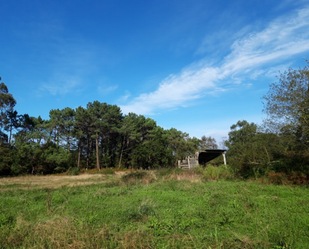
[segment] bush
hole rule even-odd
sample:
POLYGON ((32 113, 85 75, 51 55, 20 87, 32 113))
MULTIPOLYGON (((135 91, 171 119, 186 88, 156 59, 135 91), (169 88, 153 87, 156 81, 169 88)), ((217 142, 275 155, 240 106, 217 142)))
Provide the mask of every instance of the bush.
POLYGON ((268 178, 270 183, 278 185, 292 185, 290 184, 299 185, 308 185, 309 181, 309 176, 305 175, 305 174, 297 172, 292 172, 289 174, 287 174, 283 172, 275 172, 271 171, 269 172, 268 173, 268 178))
POLYGON ((210 180, 229 179, 233 179, 234 177, 234 172, 232 168, 227 165, 224 165, 222 164, 218 166, 208 165, 203 171, 203 175, 205 179, 210 180))

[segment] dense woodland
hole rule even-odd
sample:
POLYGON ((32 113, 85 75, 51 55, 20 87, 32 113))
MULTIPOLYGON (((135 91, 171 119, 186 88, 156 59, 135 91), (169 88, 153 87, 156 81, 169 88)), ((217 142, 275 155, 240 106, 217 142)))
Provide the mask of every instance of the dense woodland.
POLYGON ((166 130, 156 124, 153 119, 131 113, 123 115, 119 107, 96 101, 88 103, 86 107, 79 107, 75 109, 69 108, 49 110, 49 120, 44 120, 40 117, 31 117, 27 114, 19 114, 14 108, 16 102, 5 84, 1 82, 0 95, 1 99, 0 142, 0 175, 33 174, 42 174, 62 172, 74 167, 90 169, 95 168, 99 169, 104 168, 140 168, 147 169, 151 168, 170 167, 175 165, 177 160, 197 151, 209 148, 217 148, 214 138, 202 136, 202 139, 190 138, 188 134, 174 129, 166 130))
MULTIPOLYGON (((1 82, 0 87, 0 175, 39 174, 45 174, 66 172, 70 169, 114 168, 151 169, 166 167, 176 167, 178 160, 198 151, 217 148, 215 139, 204 136, 200 139, 190 136, 186 133, 173 128, 167 130, 157 125, 153 119, 133 113, 123 115, 119 107, 97 101, 89 102, 86 107, 55 109, 49 111, 49 120, 45 120, 40 117, 32 117, 27 114, 19 114, 15 107, 16 101, 5 84, 1 82)), ((267 118, 261 126, 244 120, 232 125, 228 138, 225 142, 228 163, 241 177, 260 177, 272 172, 282 172, 288 174, 298 173, 306 178, 309 174, 309 70, 307 66, 297 69, 290 69, 278 76, 277 82, 271 84, 268 93, 262 97, 267 118)), ((218 160, 213 163, 222 163, 218 160)))

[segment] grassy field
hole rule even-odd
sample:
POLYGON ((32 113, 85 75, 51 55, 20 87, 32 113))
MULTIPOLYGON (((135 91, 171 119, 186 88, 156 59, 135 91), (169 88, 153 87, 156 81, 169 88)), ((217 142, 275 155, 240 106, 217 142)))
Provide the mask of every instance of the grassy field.
POLYGON ((6 178, 0 179, 0 248, 209 248, 308 248, 309 242, 309 189, 305 187, 268 185, 256 182, 233 180, 220 180, 220 177, 209 177, 203 170, 191 171, 162 170, 153 172, 139 172, 109 175, 105 174, 70 176, 45 176, 6 178))

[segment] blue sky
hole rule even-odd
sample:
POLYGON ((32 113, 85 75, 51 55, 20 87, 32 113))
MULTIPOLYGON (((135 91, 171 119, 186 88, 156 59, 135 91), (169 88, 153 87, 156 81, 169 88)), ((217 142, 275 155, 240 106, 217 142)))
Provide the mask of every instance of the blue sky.
POLYGON ((261 97, 267 93, 269 84, 275 81, 278 74, 289 67, 299 68, 305 65, 305 59, 309 59, 309 2, 302 0, 236 0, 232 1, 224 0, 98 0, 88 1, 74 0, 32 1, 14 0, 10 1, 0 0, 1 21, 0 26, 0 75, 17 101, 16 109, 19 113, 48 119, 50 109, 84 106, 88 103, 96 100, 120 106, 124 114, 131 112, 144 115, 155 120, 159 126, 168 129, 172 127, 199 138, 204 135, 214 137, 219 143, 228 133, 231 126, 241 119, 260 124, 264 117, 261 97))

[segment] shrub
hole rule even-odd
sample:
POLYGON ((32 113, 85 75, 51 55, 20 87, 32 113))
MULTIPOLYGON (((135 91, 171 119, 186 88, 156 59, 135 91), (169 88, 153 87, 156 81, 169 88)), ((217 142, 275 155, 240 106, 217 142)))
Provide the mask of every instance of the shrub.
POLYGON ((287 185, 291 184, 300 185, 305 185, 309 183, 309 176, 299 172, 292 172, 289 174, 287 174, 283 172, 275 172, 271 171, 269 172, 268 173, 268 178, 270 183, 278 185, 287 185))
POLYGON ((80 171, 80 168, 76 167, 71 167, 67 170, 66 174, 69 175, 79 175, 80 171))
POLYGON ((218 166, 208 165, 203 171, 203 175, 205 179, 213 180, 226 179, 233 179, 234 177, 234 172, 232 168, 227 165, 224 165, 222 164, 218 166))

